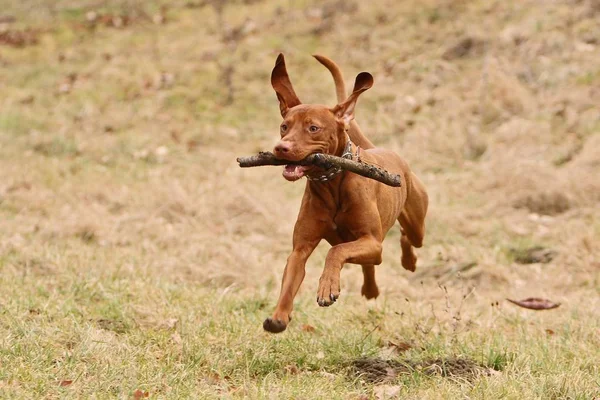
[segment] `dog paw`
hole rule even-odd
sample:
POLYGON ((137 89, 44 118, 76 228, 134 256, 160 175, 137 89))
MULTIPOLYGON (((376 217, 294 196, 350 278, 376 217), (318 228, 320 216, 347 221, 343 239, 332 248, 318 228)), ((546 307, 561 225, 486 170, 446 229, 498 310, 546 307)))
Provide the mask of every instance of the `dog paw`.
POLYGON ((379 295, 379 291, 377 285, 369 286, 363 285, 361 289, 361 294, 368 300, 377 298, 379 295))
POLYGON ((317 299, 317 303, 322 307, 327 307, 331 305, 336 302, 340 295, 339 281, 334 281, 326 279, 321 278, 318 291, 317 299))
POLYGON ((273 333, 278 333, 282 332, 286 329, 287 325, 287 323, 279 319, 267 318, 263 323, 263 329, 266 331, 273 333))

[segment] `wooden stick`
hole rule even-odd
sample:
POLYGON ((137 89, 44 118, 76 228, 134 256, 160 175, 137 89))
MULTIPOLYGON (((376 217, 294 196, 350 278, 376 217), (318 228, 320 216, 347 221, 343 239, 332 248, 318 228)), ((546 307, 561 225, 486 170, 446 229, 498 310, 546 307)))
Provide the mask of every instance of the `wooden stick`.
POLYGON ((310 155, 304 159, 296 162, 289 161, 276 158, 275 155, 269 152, 259 152, 259 154, 254 156, 237 158, 240 167, 244 168, 251 167, 273 165, 314 165, 324 169, 328 169, 334 166, 380 182, 390 186, 397 187, 401 187, 401 179, 400 175, 392 174, 376 166, 355 161, 331 155, 318 153, 310 155))

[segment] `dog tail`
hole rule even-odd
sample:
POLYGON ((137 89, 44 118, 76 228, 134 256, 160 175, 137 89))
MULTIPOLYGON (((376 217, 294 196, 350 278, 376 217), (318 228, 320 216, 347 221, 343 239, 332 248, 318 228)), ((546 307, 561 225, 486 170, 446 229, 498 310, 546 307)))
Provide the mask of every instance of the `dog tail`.
POLYGON ((317 60, 329 70, 333 77, 335 85, 338 104, 346 100, 347 97, 345 84, 342 73, 340 69, 336 63, 330 59, 324 56, 320 55, 313 55, 317 60))
MULTIPOLYGON (((336 94, 338 103, 342 103, 347 99, 346 88, 341 70, 335 62, 325 56, 319 55, 314 55, 315 58, 330 71, 334 80, 336 90, 336 94)), ((364 149, 375 148, 374 144, 363 134, 355 120, 351 120, 350 127, 348 134, 353 142, 364 149)))

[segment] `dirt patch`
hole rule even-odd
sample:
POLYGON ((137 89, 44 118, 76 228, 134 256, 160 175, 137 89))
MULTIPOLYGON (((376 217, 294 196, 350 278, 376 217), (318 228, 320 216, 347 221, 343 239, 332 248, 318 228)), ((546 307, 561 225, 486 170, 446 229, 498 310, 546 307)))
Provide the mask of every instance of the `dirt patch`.
POLYGON ((572 206, 570 199, 562 192, 558 191, 549 191, 551 192, 529 193, 515 200, 513 204, 515 208, 524 208, 529 210, 529 211, 544 215, 557 215, 569 210, 572 206))
POLYGON ((130 326, 124 321, 113 319, 98 319, 94 322, 96 322, 97 326, 104 330, 109 331, 116 332, 114 333, 121 334, 126 333, 130 330, 130 326))
POLYGON ((510 252, 514 258, 515 262, 522 264, 547 263, 551 262, 557 254, 557 252, 551 249, 546 248, 541 246, 534 246, 534 247, 522 249, 511 249, 510 252))
POLYGON ((404 360, 400 361, 396 360, 386 360, 375 358, 363 358, 354 361, 352 364, 352 374, 370 383, 379 383, 392 381, 398 376, 407 374, 420 373, 430 376, 440 376, 452 378, 462 378, 470 381, 480 376, 490 375, 496 371, 467 358, 427 359, 420 361, 404 360))
POLYGON ((485 41, 479 38, 473 37, 468 36, 461 39, 456 43, 452 45, 443 53, 442 58, 448 61, 454 60, 466 57, 471 55, 475 55, 477 56, 482 54, 485 46, 485 41))

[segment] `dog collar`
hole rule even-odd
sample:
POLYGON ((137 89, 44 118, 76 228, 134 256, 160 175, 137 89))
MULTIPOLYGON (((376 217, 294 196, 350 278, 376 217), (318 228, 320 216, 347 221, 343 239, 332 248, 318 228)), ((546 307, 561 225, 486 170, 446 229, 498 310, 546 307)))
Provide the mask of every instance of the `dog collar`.
MULTIPOLYGON (((333 166, 328 169, 322 174, 318 176, 312 177, 306 174, 306 178, 310 181, 325 182, 330 180, 342 172, 342 169, 338 166, 333 166)), ((352 147, 353 143, 347 135, 347 143, 345 147, 344 151, 341 157, 346 159, 353 160, 352 147)), ((359 158, 360 147, 356 146, 356 154, 358 160, 359 158)))

